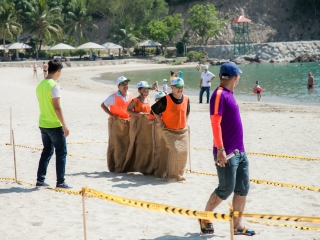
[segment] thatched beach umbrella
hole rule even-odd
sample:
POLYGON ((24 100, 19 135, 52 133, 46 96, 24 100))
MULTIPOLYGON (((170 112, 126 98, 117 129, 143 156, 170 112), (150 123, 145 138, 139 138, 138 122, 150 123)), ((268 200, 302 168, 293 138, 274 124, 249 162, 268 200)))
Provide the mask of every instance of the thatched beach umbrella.
POLYGON ((152 40, 145 40, 141 42, 137 45, 141 47, 142 47, 142 56, 145 56, 145 48, 148 47, 156 47, 156 48, 161 46, 161 44, 152 40))
POLYGON ((89 49, 90 51, 90 59, 92 59, 92 49, 105 49, 105 47, 101 45, 91 42, 90 42, 83 44, 76 48, 79 49, 89 49))
POLYGON ((32 47, 24 43, 23 43, 15 42, 17 43, 12 43, 7 46, 6 48, 10 50, 11 49, 15 49, 16 51, 16 59, 19 59, 19 55, 18 50, 21 49, 28 49, 32 48, 32 47))
POLYGON ((61 43, 58 44, 50 48, 49 50, 60 50, 60 55, 62 59, 62 51, 65 50, 74 50, 75 48, 67 44, 61 43))

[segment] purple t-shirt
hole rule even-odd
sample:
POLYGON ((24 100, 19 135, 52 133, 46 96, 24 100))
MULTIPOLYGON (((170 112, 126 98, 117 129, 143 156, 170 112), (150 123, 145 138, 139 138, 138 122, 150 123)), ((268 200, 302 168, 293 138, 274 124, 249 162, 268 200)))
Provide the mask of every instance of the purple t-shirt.
MULTIPOLYGON (((223 144, 227 155, 232 152, 237 148, 240 152, 244 152, 243 133, 243 129, 238 105, 234 97, 232 92, 227 89, 222 87, 218 87, 213 93, 210 100, 210 115, 218 114, 222 116, 221 125, 222 136, 223 144)), ((213 153, 217 155, 217 149, 218 148, 214 147, 213 153)))

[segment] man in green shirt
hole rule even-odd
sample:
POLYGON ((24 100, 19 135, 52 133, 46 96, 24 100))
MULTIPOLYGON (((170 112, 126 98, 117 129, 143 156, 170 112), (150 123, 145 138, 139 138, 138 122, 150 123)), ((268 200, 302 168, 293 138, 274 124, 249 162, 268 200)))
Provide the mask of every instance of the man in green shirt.
POLYGON ((49 186, 49 184, 45 183, 45 179, 48 165, 55 148, 56 156, 56 170, 57 180, 56 187, 68 189, 72 187, 67 184, 64 179, 65 173, 66 158, 67 152, 66 138, 69 134, 69 130, 65 122, 61 106, 61 99, 60 88, 56 81, 60 77, 61 71, 63 67, 61 62, 57 60, 51 60, 48 64, 48 74, 46 78, 40 82, 36 89, 36 92, 38 99, 40 111, 39 122, 39 126, 41 133, 43 145, 43 149, 40 157, 37 175, 37 180, 36 187, 49 186))

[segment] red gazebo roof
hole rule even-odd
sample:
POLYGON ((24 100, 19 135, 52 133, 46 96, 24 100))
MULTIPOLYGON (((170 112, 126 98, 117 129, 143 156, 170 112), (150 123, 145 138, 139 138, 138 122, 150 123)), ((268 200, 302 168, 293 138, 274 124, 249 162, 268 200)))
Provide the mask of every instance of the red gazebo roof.
POLYGON ((239 17, 232 21, 235 23, 247 22, 247 23, 251 22, 251 20, 243 16, 239 16, 239 17))

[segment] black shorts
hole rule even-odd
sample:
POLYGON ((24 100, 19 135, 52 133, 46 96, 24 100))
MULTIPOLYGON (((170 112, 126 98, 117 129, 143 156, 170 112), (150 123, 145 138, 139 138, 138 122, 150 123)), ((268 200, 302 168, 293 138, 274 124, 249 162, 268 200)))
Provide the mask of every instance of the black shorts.
POLYGON ((257 94, 260 94, 260 91, 256 91, 257 94))

